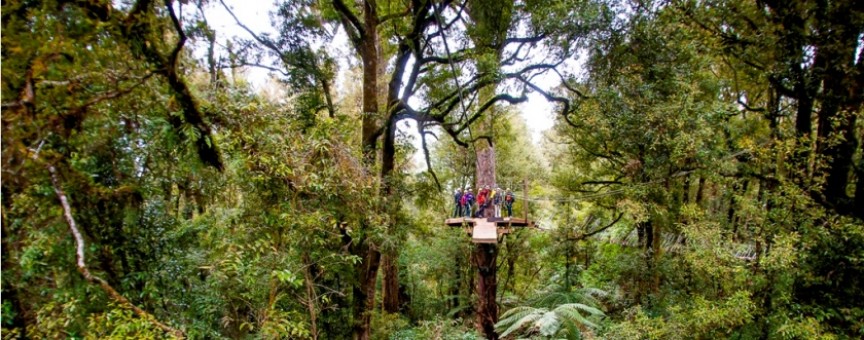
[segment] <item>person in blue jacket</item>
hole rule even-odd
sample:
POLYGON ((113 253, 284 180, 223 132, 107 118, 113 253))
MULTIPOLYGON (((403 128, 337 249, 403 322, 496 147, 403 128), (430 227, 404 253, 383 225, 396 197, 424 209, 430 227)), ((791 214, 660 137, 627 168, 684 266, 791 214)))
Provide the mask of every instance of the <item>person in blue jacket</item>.
POLYGON ((463 195, 461 190, 462 189, 458 188, 454 191, 454 200, 455 206, 453 214, 453 217, 458 217, 462 215, 462 204, 461 199, 463 195))
POLYGON ((466 189, 462 197, 463 207, 463 217, 471 217, 473 208, 474 200, 474 196, 471 191, 471 188, 466 188, 466 189))

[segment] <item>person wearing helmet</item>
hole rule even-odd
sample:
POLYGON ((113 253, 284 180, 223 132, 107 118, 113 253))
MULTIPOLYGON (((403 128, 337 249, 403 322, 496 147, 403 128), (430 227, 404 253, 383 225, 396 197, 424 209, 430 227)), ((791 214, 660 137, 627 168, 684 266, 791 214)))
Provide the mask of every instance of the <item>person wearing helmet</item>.
POLYGON ((496 189, 492 191, 490 195, 494 209, 494 217, 498 218, 501 217, 501 204, 503 200, 504 193, 500 187, 496 187, 496 189))
POLYGON ((489 192, 488 186, 484 186, 483 188, 479 190, 477 197, 478 208, 476 217, 484 217, 486 208, 488 206, 489 202, 488 198, 489 192))
POLYGON ((462 189, 458 188, 454 190, 454 195, 453 195, 455 206, 453 214, 453 217, 457 217, 461 216, 462 212, 462 206, 461 199, 463 195, 461 190, 462 189))
POLYGON ((512 217, 512 208, 513 204, 515 201, 515 196, 509 188, 508 188, 504 197, 504 202, 508 215, 508 217, 512 217))
POLYGON ((474 196, 471 191, 471 187, 465 189, 465 191, 461 198, 463 211, 462 212, 464 217, 472 217, 472 208, 474 201, 474 196))

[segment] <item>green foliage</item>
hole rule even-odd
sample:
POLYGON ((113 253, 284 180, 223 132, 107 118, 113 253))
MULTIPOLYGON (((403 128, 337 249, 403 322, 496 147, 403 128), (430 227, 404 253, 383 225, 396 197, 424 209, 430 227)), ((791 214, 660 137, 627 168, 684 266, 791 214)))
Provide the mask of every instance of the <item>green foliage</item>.
POLYGON ((563 304, 552 310, 548 310, 544 308, 522 307, 516 307, 504 313, 501 321, 495 325, 503 330, 500 336, 506 336, 519 330, 522 335, 529 336, 534 334, 544 337, 559 337, 578 338, 580 326, 587 326, 593 328, 599 327, 581 314, 604 315, 601 311, 582 304, 563 304))
POLYGON ((412 327, 403 329, 393 334, 389 339, 394 340, 425 339, 440 339, 469 340, 477 340, 483 338, 476 331, 468 329, 460 324, 457 320, 452 320, 432 319, 422 321, 419 325, 412 327))
POLYGON ((624 311, 624 321, 613 326, 604 336, 612 338, 631 338, 635 337, 653 339, 713 338, 717 337, 742 336, 741 327, 748 324, 753 316, 756 306, 747 291, 738 291, 728 298, 721 301, 710 301, 700 296, 696 296, 689 302, 671 307, 667 309, 668 314, 660 318, 650 316, 642 309, 637 307, 624 311))
MULTIPOLYGON (((360 69, 347 69, 344 86, 334 86, 340 59, 327 47, 353 16, 369 9, 349 1, 347 14, 330 5, 306 0, 281 2, 273 17, 277 34, 225 42, 227 57, 196 61, 188 48, 194 44, 222 45, 204 17, 208 1, 114 3, 102 1, 8 1, 3 4, 2 317, 3 338, 168 338, 152 321, 159 320, 193 338, 271 339, 350 338, 363 313, 370 313, 373 339, 480 339, 474 327, 476 271, 465 230, 440 225, 453 207, 449 189, 475 185, 475 142, 459 147, 440 129, 457 127, 490 96, 520 88, 523 78, 505 76, 525 60, 502 62, 512 49, 501 47, 507 37, 541 35, 542 41, 523 46, 533 56, 584 63, 584 74, 572 75, 559 69, 536 71, 565 82, 544 96, 569 105, 540 143, 532 143, 524 119, 500 102, 454 135, 459 138, 493 137, 498 185, 520 192, 523 179, 529 181, 530 212, 517 202, 515 214, 529 213, 544 229, 513 231, 498 244, 498 300, 503 312, 497 327, 502 337, 698 339, 729 338, 834 339, 864 338, 864 229, 858 209, 862 198, 861 103, 861 9, 850 1, 772 3, 737 1, 550 1, 449 3, 443 20, 463 9, 467 15, 446 33, 459 63, 429 61, 416 79, 418 92, 403 101, 442 104, 410 115, 425 118, 431 173, 412 167, 413 141, 401 130, 395 134, 395 165, 383 191, 380 166, 363 159, 360 69), (366 270, 377 251, 396 257, 401 313, 388 314, 360 303, 366 270), (82 235, 88 270, 152 317, 142 317, 76 269, 75 244, 54 190, 65 191, 82 235), (233 67, 264 63, 271 57, 284 72, 259 92, 233 67), (454 99, 457 77, 467 89, 464 116, 446 112, 462 105, 454 99), (168 8, 183 9, 178 21, 190 43, 173 54, 180 38, 168 8), (55 185, 46 167, 51 165, 58 174, 55 185)), ((376 11, 389 19, 378 27, 380 92, 400 50, 414 62, 442 51, 434 25, 414 33, 414 14, 404 1, 378 1, 376 11)), ((372 127, 383 126, 383 106, 372 127)), ((371 293, 382 296, 373 276, 371 293)))
POLYGON ((154 328, 152 324, 135 316, 130 310, 115 307, 104 313, 94 314, 88 318, 87 331, 85 338, 90 339, 121 338, 163 338, 163 331, 154 328))

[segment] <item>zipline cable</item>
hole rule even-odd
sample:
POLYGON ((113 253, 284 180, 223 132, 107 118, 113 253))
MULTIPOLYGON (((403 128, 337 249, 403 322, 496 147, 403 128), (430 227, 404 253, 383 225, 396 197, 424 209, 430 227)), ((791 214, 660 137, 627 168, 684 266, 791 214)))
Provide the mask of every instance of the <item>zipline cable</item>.
MULTIPOLYGON (((444 4, 440 3, 437 7, 440 9, 432 11, 434 12, 438 22, 439 29, 447 58, 450 62, 447 64, 450 66, 454 81, 456 86, 459 99, 459 103, 462 110, 460 120, 464 120, 467 116, 467 109, 464 102, 463 88, 459 82, 454 63, 450 51, 445 32, 445 24, 441 17, 441 13, 444 9, 444 4)), ((469 139, 473 139, 473 134, 469 124, 466 128, 469 135, 469 139)), ((469 146, 474 147, 473 143, 469 146)))

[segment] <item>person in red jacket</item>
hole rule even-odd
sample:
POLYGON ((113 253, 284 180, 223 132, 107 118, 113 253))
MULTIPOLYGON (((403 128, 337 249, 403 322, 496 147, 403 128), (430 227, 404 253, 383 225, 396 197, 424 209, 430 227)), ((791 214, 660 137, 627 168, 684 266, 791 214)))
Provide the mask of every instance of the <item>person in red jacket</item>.
POLYGON ((478 193, 477 200, 478 206, 477 213, 477 217, 484 217, 485 209, 488 205, 489 201, 489 195, 490 191, 488 186, 484 186, 478 193))

